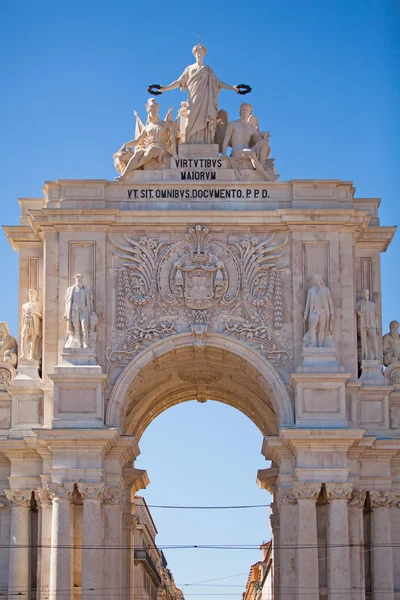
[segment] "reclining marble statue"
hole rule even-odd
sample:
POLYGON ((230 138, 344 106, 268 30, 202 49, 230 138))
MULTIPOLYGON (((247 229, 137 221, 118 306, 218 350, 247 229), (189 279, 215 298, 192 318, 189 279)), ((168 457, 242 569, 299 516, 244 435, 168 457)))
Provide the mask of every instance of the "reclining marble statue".
POLYGON ((332 330, 334 315, 333 304, 329 288, 324 283, 323 278, 318 274, 314 274, 312 286, 308 291, 306 305, 304 315, 304 322, 308 324, 308 332, 306 333, 304 343, 313 347, 322 347, 327 336, 331 334, 332 330))
POLYGON ((35 289, 30 289, 28 292, 28 302, 22 305, 22 329, 21 333, 22 351, 20 359, 39 361, 41 360, 42 323, 42 308, 39 302, 38 293, 35 289))
POLYGON ((399 327, 400 325, 398 321, 392 320, 389 325, 390 331, 383 336, 383 364, 387 367, 395 363, 400 362, 400 342, 399 327))
POLYGON ((361 341, 361 356, 362 360, 378 360, 378 345, 379 323, 379 317, 375 303, 369 299, 369 289, 364 289, 361 293, 361 298, 357 304, 356 309, 358 320, 358 330, 361 341))
POLYGON ((150 98, 146 105, 146 109, 148 116, 145 127, 141 122, 136 112, 137 124, 136 131, 137 135, 136 139, 126 142, 114 156, 114 162, 117 169, 121 174, 116 178, 122 181, 134 170, 141 169, 158 169, 168 167, 170 157, 177 155, 177 137, 178 133, 175 124, 170 120, 160 120, 159 115, 159 104, 155 102, 155 98, 150 98), (129 147, 135 147, 134 153, 129 147))
POLYGON ((193 47, 192 52, 197 62, 188 66, 177 80, 166 86, 161 86, 159 91, 164 92, 180 88, 181 91, 188 90, 188 117, 185 134, 185 142, 189 144, 213 144, 215 140, 218 110, 218 95, 221 89, 231 90, 239 93, 238 86, 233 86, 223 82, 216 75, 212 68, 203 63, 207 50, 202 44, 198 44, 193 47))
POLYGON ((249 161, 256 171, 265 179, 269 181, 275 181, 278 177, 272 161, 272 167, 266 169, 266 162, 270 155, 271 151, 269 141, 269 134, 260 132, 258 128, 258 120, 252 114, 252 106, 244 101, 239 108, 240 119, 230 122, 227 126, 222 148, 222 157, 226 158, 226 153, 228 146, 232 147, 231 157, 238 160, 249 161))
POLYGON ((67 321, 67 330, 68 338, 65 344, 64 348, 87 348, 95 346, 96 338, 95 330, 98 319, 93 307, 93 295, 92 290, 83 284, 83 276, 80 274, 75 274, 75 284, 67 288, 65 296, 65 312, 64 317, 67 321))

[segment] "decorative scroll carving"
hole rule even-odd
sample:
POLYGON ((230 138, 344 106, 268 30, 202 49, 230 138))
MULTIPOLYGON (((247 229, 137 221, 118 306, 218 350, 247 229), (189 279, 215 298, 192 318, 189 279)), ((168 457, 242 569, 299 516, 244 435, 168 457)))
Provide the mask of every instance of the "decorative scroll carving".
POLYGON ((369 492, 370 501, 371 503, 371 508, 390 508, 395 500, 395 495, 392 493, 384 491, 378 491, 374 490, 369 492))
POLYGON ((278 493, 278 503, 284 505, 293 505, 297 503, 296 497, 291 488, 288 489, 284 488, 279 488, 278 493))
POLYGON ((120 506, 125 504, 125 490, 121 487, 112 488, 107 486, 105 489, 103 501, 104 501, 104 504, 109 505, 120 506))
POLYGON ((51 496, 52 500, 72 501, 72 495, 74 487, 73 483, 69 482, 56 483, 52 482, 47 482, 46 486, 51 496))
POLYGON ((217 371, 212 371, 208 370, 206 371, 183 371, 177 374, 179 378, 186 383, 199 384, 207 384, 214 383, 220 380, 223 376, 221 372, 217 371))
POLYGON ((7 498, 11 506, 18 507, 16 508, 24 507, 29 508, 31 505, 32 490, 22 490, 18 489, 16 490, 4 490, 7 498))
POLYGON ((105 488, 106 483, 102 482, 88 483, 84 483, 78 482, 78 489, 81 495, 84 502, 93 500, 95 501, 99 501, 103 500, 105 488))
POLYGON ((35 492, 35 499, 38 505, 43 507, 44 506, 50 506, 52 503, 52 498, 51 494, 49 490, 45 488, 38 488, 35 492))
POLYGON ((326 488, 327 496, 328 500, 344 500, 348 501, 351 497, 353 485, 350 483, 343 482, 345 483, 326 483, 326 488))
POLYGON ((12 382, 16 376, 16 372, 14 368, 13 368, 11 364, 4 363, 0 363, 0 391, 7 391, 12 382))
POLYGON ((354 489, 356 490, 353 490, 350 496, 348 503, 351 507, 363 508, 365 503, 366 493, 365 491, 358 489, 354 489))
POLYGON ((297 501, 302 500, 312 500, 316 501, 318 497, 321 490, 321 484, 312 482, 294 482, 292 489, 294 495, 297 501))

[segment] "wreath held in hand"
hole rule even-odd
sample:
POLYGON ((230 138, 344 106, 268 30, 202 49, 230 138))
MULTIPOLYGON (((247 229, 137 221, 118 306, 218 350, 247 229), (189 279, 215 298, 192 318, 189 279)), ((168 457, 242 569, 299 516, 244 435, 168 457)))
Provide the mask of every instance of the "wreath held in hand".
POLYGON ((160 90, 162 86, 157 84, 150 84, 147 90, 149 94, 154 95, 160 95, 163 93, 160 90))
POLYGON ((245 84, 239 84, 235 87, 237 88, 237 93, 241 95, 245 95, 251 92, 252 90, 252 89, 249 85, 245 84))

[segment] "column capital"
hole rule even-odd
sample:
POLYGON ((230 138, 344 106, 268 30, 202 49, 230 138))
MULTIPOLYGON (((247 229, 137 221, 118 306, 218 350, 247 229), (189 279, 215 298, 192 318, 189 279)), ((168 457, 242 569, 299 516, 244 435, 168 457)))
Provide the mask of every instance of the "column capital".
POLYGON ((277 493, 277 501, 279 505, 292 505, 296 504, 297 500, 292 488, 278 488, 277 493))
POLYGON ((32 490, 22 490, 18 489, 16 490, 4 490, 7 498, 9 502, 12 507, 24 507, 28 508, 31 506, 31 502, 32 490))
POLYGON ((74 483, 70 482, 64 482, 60 483, 54 482, 47 482, 46 485, 52 500, 67 501, 71 502, 74 483))
POLYGON ((354 489, 351 494, 350 498, 349 499, 349 506, 352 507, 363 508, 365 503, 366 493, 364 490, 356 489, 354 489))
POLYGON ((369 492, 371 507, 374 508, 390 508, 395 499, 395 495, 390 492, 373 490, 369 492))
POLYGON ((350 499, 353 487, 353 484, 349 482, 343 482, 339 483, 333 482, 327 482, 325 488, 326 486, 327 497, 329 501, 340 500, 344 500, 348 501, 350 499))
POLYGON ((135 531, 138 522, 136 517, 134 515, 126 514, 124 514, 122 520, 122 524, 124 529, 128 529, 132 531, 135 531))
POLYGON ((78 489, 82 497, 83 501, 102 501, 104 497, 105 486, 105 482, 78 482, 78 489))
POLYGON ((297 501, 302 500, 311 500, 316 501, 319 495, 321 488, 321 484, 314 482, 304 482, 296 481, 293 485, 292 490, 295 497, 297 501))
POLYGON ((50 492, 47 488, 39 488, 34 492, 35 494, 35 499, 37 503, 39 506, 44 507, 51 506, 52 502, 52 496, 50 492))
POLYGON ((117 506, 121 506, 125 504, 125 491, 123 487, 112 487, 106 486, 104 493, 104 504, 107 505, 117 506))

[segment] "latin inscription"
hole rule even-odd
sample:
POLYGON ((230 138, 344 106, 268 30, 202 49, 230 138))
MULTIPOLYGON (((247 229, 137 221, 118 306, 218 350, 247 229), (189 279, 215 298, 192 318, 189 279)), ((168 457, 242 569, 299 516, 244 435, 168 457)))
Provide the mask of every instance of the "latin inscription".
POLYGON ((265 199, 269 198, 268 190, 264 189, 222 189, 219 188, 215 189, 127 189, 127 195, 128 199, 250 199, 265 199))

